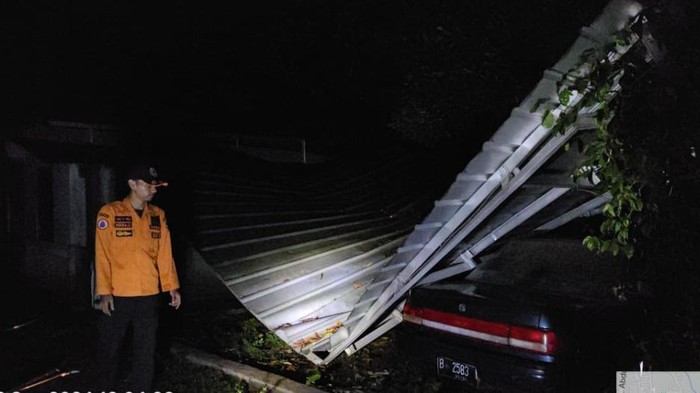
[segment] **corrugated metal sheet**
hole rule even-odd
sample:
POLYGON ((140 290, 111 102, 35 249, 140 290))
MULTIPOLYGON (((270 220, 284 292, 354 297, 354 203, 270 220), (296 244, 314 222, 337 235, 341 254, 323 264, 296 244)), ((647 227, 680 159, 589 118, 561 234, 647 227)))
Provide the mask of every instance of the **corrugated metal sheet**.
POLYGON ((262 163, 241 164, 248 169, 237 171, 225 166, 202 172, 196 177, 196 249, 241 303, 268 327, 299 351, 309 348, 319 329, 334 329, 342 325, 362 294, 412 230, 414 225, 429 211, 431 202, 437 195, 425 194, 434 187, 428 184, 434 176, 428 171, 423 158, 397 148, 385 150, 372 157, 358 153, 354 162, 342 161, 320 165, 286 165, 262 163))
MULTIPOLYGON (((445 194, 430 208, 422 209, 421 197, 396 178, 397 174, 415 173, 401 156, 370 172, 380 161, 367 162, 367 171, 358 176, 340 172, 334 177, 329 173, 321 177, 326 183, 300 186, 298 179, 292 183, 233 179, 221 175, 203 174, 200 186, 200 251, 243 305, 280 337, 316 364, 328 363, 343 352, 350 354, 402 321, 401 316, 395 309, 410 288, 421 283, 436 281, 474 268, 474 258, 498 240, 519 230, 549 230, 573 218, 594 211, 607 200, 605 196, 597 198, 575 186, 569 175, 581 158, 573 148, 564 153, 562 146, 583 130, 592 128, 597 107, 584 108, 579 114, 579 120, 562 135, 554 135, 542 125, 542 111, 531 113, 530 108, 541 98, 557 99, 557 83, 565 73, 578 64, 581 53, 590 47, 601 47, 642 9, 637 2, 616 0, 611 2, 591 26, 581 29, 581 34, 568 51, 553 67, 545 71, 543 78, 456 178, 445 194)), ((556 114, 566 109, 560 107, 554 110, 556 114)))

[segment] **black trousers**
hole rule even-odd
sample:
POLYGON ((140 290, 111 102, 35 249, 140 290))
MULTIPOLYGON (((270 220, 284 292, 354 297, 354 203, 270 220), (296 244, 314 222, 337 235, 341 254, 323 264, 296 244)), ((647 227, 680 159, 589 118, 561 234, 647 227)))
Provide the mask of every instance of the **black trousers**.
POLYGON ((97 340, 98 348, 98 377, 101 391, 117 391, 121 389, 117 384, 117 373, 120 366, 120 351, 123 346, 128 329, 131 325, 133 334, 131 342, 132 361, 131 366, 131 376, 128 380, 128 386, 123 387, 125 391, 139 392, 151 392, 155 363, 155 355, 158 325, 158 319, 159 299, 158 295, 138 297, 114 297, 114 310, 109 317, 101 313, 97 322, 98 328, 97 340))

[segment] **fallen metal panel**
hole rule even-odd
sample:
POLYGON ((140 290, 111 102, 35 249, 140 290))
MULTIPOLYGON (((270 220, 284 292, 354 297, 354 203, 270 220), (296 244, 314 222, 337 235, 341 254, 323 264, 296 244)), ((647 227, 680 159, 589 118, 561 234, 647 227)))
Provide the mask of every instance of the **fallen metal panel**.
MULTIPOLYGON (((399 150, 369 159, 363 157, 356 162, 308 166, 294 173, 256 168, 248 172, 231 175, 223 167, 220 174, 201 170, 196 181, 196 231, 197 249, 221 281, 245 308, 292 347, 313 362, 322 363, 323 359, 312 351, 328 351, 341 337, 352 311, 370 305, 359 302, 363 293, 376 289, 379 277, 395 277, 402 265, 386 266, 399 247, 413 230, 416 222, 429 211, 432 199, 437 197, 416 186, 430 181, 433 174, 423 169, 425 161, 399 150)), ((383 325, 388 329, 397 321, 393 318, 383 325)))
MULTIPOLYGON (((484 250, 527 220, 536 213, 555 202, 571 189, 568 188, 552 188, 541 194, 539 192, 533 202, 526 206, 523 201, 514 201, 511 206, 505 205, 511 208, 503 210, 514 213, 501 220, 498 220, 499 224, 495 228, 489 225, 484 229, 483 233, 479 233, 473 238, 480 239, 474 244, 467 243, 455 256, 447 257, 449 265, 441 269, 437 269, 420 280, 418 285, 424 285, 445 279, 472 269, 477 266, 473 259, 475 255, 479 255, 484 250)), ((534 199, 529 196, 528 200, 534 199)))
POLYGON ((611 195, 607 193, 596 197, 565 213, 547 222, 536 229, 538 231, 549 231, 561 226, 576 218, 588 216, 592 214, 592 212, 599 208, 611 200, 611 195))
MULTIPOLYGON (((541 124, 543 112, 529 113, 530 108, 543 97, 558 103, 557 83, 572 67, 576 67, 584 50, 593 47, 600 47, 613 39, 612 35, 626 25, 641 9, 639 3, 628 1, 612 1, 589 28, 582 29, 581 37, 577 39, 567 53, 547 72, 531 94, 512 112, 511 116, 482 147, 482 151, 472 159, 431 213, 424 220, 390 262, 406 266, 396 278, 385 284, 382 291, 366 292, 359 302, 372 304, 369 308, 355 309, 349 318, 363 314, 354 326, 347 326, 350 334, 343 342, 331 350, 324 362, 330 361, 351 346, 349 353, 356 349, 363 336, 386 313, 444 257, 451 251, 519 187, 543 165, 581 128, 587 128, 591 125, 575 124, 562 135, 553 135, 541 124)), ((579 115, 594 114, 598 107, 583 109, 579 115)), ((557 115, 566 109, 560 106, 552 111, 557 115)), ((471 259, 474 255, 470 253, 466 259, 471 259)), ((574 97, 574 104, 580 97, 574 97)), ((483 239, 475 239, 477 244, 483 239)))
MULTIPOLYGON (((396 309, 409 289, 423 281, 439 280, 475 266, 473 258, 499 239, 531 222, 536 216, 541 228, 551 228, 591 206, 586 200, 576 209, 572 208, 566 178, 559 175, 570 163, 559 160, 561 148, 580 130, 592 128, 597 107, 584 108, 579 114, 579 120, 561 135, 552 135, 551 130, 542 126, 542 110, 530 113, 532 105, 542 98, 557 99, 557 83, 570 68, 576 65, 582 52, 590 47, 600 47, 642 9, 638 3, 625 0, 613 0, 591 26, 585 28, 566 54, 550 69, 544 72, 542 79, 467 165, 440 199, 423 208, 422 196, 396 181, 397 176, 420 171, 402 156, 368 162, 364 171, 347 170, 334 176, 331 171, 302 187, 280 174, 279 181, 250 178, 242 182, 237 178, 214 174, 203 176, 199 195, 200 251, 231 291, 250 312, 298 352, 317 364, 327 364, 344 352, 351 354, 400 322, 396 309), (547 217, 550 208, 556 215, 547 217)), ((553 110, 556 116, 567 109, 560 107, 553 110)), ((578 95, 570 105, 581 99, 578 95)))

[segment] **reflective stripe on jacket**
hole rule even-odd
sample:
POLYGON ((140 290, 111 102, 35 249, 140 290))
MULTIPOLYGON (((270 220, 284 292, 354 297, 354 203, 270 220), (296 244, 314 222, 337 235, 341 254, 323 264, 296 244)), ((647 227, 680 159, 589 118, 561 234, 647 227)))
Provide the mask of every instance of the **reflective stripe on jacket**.
POLYGON ((96 285, 97 295, 111 294, 117 296, 147 296, 179 288, 179 282, 172 252, 170 235, 163 210, 151 204, 145 204, 143 213, 140 217, 127 199, 104 205, 99 211, 96 222, 95 255, 96 285))

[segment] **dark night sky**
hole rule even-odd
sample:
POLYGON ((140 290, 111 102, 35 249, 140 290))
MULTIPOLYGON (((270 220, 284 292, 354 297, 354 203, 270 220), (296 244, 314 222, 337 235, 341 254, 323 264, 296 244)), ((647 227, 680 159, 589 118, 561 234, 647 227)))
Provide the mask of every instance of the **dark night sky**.
MULTIPOLYGON (((162 8, 132 7, 120 2, 98 1, 65 5, 53 2, 38 6, 18 5, 4 27, 6 37, 11 37, 11 56, 7 65, 15 116, 73 117, 91 121, 204 124, 235 128, 242 125, 270 132, 270 128, 288 126, 296 131, 328 121, 329 117, 347 115, 342 108, 351 106, 358 110, 363 104, 363 89, 380 89, 396 82, 397 75, 391 76, 390 41, 366 42, 382 35, 383 31, 354 33, 352 29, 389 29, 379 15, 369 15, 361 22, 322 15, 343 12, 330 7, 278 2, 257 3, 245 9, 237 3, 169 5, 162 8), (337 26, 336 23, 355 23, 359 26, 337 26), (346 43, 335 40, 339 34, 346 43)), ((376 110, 365 103, 369 112, 376 110)))
POLYGON ((136 4, 117 1, 29 2, 2 3, 2 36, 10 39, 2 69, 10 123, 47 118, 76 121, 142 125, 157 132, 170 132, 174 127, 222 130, 246 134, 255 133, 324 137, 330 132, 372 133, 385 128, 405 95, 428 97, 428 107, 446 104, 446 125, 463 129, 471 117, 493 119, 480 125, 492 133, 513 107, 572 42, 581 26, 589 23, 601 11, 606 1, 587 2, 542 0, 528 2, 402 1, 288 1, 243 2, 136 4), (414 80, 424 80, 416 89, 409 86, 414 80), (489 108, 475 108, 482 103, 489 108))

